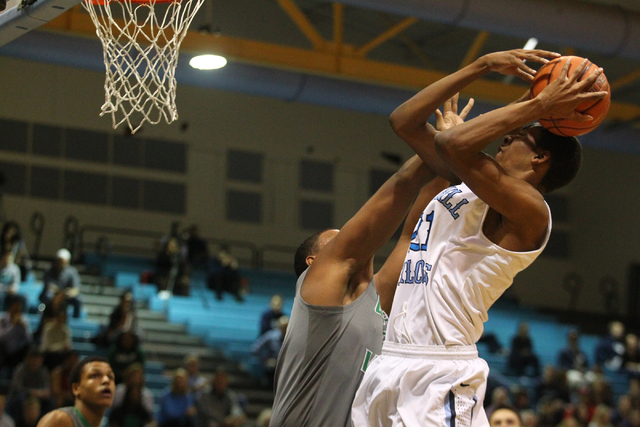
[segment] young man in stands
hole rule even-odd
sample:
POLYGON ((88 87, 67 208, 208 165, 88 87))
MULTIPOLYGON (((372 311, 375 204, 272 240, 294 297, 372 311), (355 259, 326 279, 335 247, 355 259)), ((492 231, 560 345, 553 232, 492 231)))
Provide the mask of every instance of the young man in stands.
POLYGON ((106 411, 112 406, 115 390, 114 374, 107 360, 101 357, 89 357, 82 360, 71 372, 70 379, 73 394, 75 398, 75 405, 71 407, 64 407, 53 411, 44 416, 37 427, 99 427, 106 411))

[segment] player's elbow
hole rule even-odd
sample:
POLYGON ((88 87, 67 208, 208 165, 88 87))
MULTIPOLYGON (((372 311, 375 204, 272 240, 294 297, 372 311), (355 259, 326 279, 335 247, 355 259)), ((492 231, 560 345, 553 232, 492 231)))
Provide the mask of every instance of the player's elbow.
POLYGON ((389 117, 389 122, 393 130, 398 136, 402 137, 406 132, 406 128, 407 122, 404 118, 403 114, 401 112, 399 107, 393 111, 389 117))
POLYGON ((447 131, 443 131, 437 133, 434 138, 434 144, 436 152, 439 156, 445 160, 450 158, 454 156, 454 149, 455 145, 451 133, 447 131))

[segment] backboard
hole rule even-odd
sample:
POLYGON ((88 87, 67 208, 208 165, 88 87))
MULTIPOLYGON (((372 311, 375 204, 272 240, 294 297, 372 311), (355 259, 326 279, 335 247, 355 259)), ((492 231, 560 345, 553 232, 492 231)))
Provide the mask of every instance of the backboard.
POLYGON ((50 21, 74 6, 80 3, 80 0, 36 0, 32 5, 27 5, 34 0, 7 0, 6 7, 0 14, 0 46, 4 45, 34 29, 50 21))

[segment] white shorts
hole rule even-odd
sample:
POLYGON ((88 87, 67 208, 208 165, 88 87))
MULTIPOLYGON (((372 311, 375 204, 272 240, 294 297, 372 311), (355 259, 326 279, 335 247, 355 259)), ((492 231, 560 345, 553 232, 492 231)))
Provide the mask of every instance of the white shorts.
POLYGON ((426 426, 433 427, 477 427, 489 425, 483 406, 489 368, 485 361, 479 358, 475 346, 426 346, 408 345, 385 342, 382 349, 382 354, 369 364, 354 400, 352 411, 352 422, 354 427, 426 426))

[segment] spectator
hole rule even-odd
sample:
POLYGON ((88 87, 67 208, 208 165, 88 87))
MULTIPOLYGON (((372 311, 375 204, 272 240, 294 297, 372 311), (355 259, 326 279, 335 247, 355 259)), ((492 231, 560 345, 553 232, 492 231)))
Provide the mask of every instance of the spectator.
POLYGON ((156 258, 156 268, 155 279, 159 291, 169 290, 175 295, 189 296, 190 288, 189 268, 178 237, 169 237, 156 258))
POLYGON ((267 388, 272 389, 277 359, 283 343, 288 324, 288 320, 287 316, 282 316, 277 320, 278 328, 270 330, 265 333, 254 342, 251 347, 252 353, 260 358, 264 371, 267 388))
POLYGON ((76 351, 70 351, 65 356, 60 365, 53 369, 51 373, 51 385, 52 403, 54 408, 58 408, 68 406, 73 406, 75 403, 75 399, 72 393, 69 381, 71 372, 78 362, 79 356, 76 351))
POLYGON ((143 404, 142 385, 138 384, 127 387, 122 403, 119 405, 113 405, 109 418, 109 423, 110 427, 143 427, 152 422, 153 420, 152 412, 143 404))
POLYGON ((566 382, 566 374, 562 371, 558 371, 554 366, 548 365, 544 367, 541 380, 536 387, 536 402, 544 398, 552 400, 559 399, 565 402, 569 402, 570 398, 569 391, 566 382))
POLYGON ((630 414, 628 418, 620 425, 623 427, 640 427, 640 410, 638 409, 633 409, 630 414))
POLYGON ((520 414, 522 422, 522 426, 525 427, 537 427, 538 423, 538 418, 534 410, 530 409, 526 409, 528 410, 521 411, 520 414))
POLYGON ((603 404, 600 404, 595 408, 592 419, 588 424, 588 427, 613 427, 610 417, 611 417, 611 411, 609 407, 603 404))
POLYGON ((0 394, 0 427, 15 427, 15 424, 13 419, 5 412, 6 402, 6 397, 4 394, 0 394))
POLYGON ((261 411, 256 420, 256 427, 269 427, 270 422, 272 413, 272 409, 268 408, 261 411))
POLYGON ((27 396, 24 400, 20 406, 21 406, 20 416, 17 417, 16 422, 16 427, 36 427, 42 415, 42 408, 41 401, 35 396, 27 396))
POLYGON ((51 408, 51 388, 50 375, 48 369, 43 364, 43 356, 37 349, 33 348, 29 352, 24 362, 17 366, 12 378, 10 392, 10 402, 23 402, 27 397, 32 396, 38 398, 44 412, 48 412, 51 408))
POLYGON ((579 333, 575 330, 571 330, 567 336, 567 347, 561 350, 558 356, 558 366, 566 371, 567 379, 570 388, 577 387, 585 383, 585 374, 588 370, 589 364, 586 354, 581 349, 579 345, 579 333))
POLYGON ((209 259, 208 246, 206 240, 202 239, 199 234, 199 229, 197 225, 193 224, 187 229, 188 237, 186 243, 188 250, 188 260, 190 265, 194 268, 202 268, 206 269, 208 265, 208 257, 209 259))
POLYGON ((620 426, 629 416, 631 412, 632 408, 632 403, 631 398, 627 395, 621 395, 618 399, 617 407, 613 410, 611 416, 611 420, 612 424, 616 426, 620 426))
POLYGON ((42 313, 40 323, 34 335, 34 342, 40 342, 44 326, 48 323, 54 321, 61 311, 67 312, 66 294, 64 290, 58 289, 53 295, 51 302, 47 303, 42 313))
POLYGON ((151 414, 153 414, 154 408, 154 401, 153 392, 145 386, 143 365, 138 363, 133 363, 125 370, 123 383, 116 386, 116 389, 113 402, 114 407, 124 405, 126 394, 130 388, 140 388, 140 403, 145 410, 151 414))
POLYGON ((71 330, 67 323, 67 314, 66 310, 62 310, 58 314, 53 322, 48 322, 44 327, 42 338, 40 345, 40 351, 44 356, 44 365, 51 371, 56 367, 60 365, 65 356, 72 348, 72 341, 71 330))
POLYGON ((207 379, 199 373, 199 357, 194 354, 186 357, 185 360, 185 368, 188 374, 188 384, 190 392, 193 394, 194 398, 197 398, 201 392, 207 385, 207 379))
POLYGON ((509 353, 503 347, 495 334, 491 332, 487 332, 485 329, 477 343, 482 343, 486 345, 489 353, 494 354, 502 354, 509 353))
POLYGON ((12 221, 9 221, 4 224, 0 237, 0 253, 9 252, 13 255, 14 264, 19 268, 21 273, 21 277, 23 281, 27 279, 28 273, 31 269, 31 261, 27 250, 25 241, 23 240, 20 228, 16 222, 12 221))
POLYGON ((283 316, 282 308, 283 304, 283 298, 279 295, 273 295, 270 302, 270 308, 263 313, 261 317, 260 326, 260 336, 273 329, 277 327, 277 320, 283 316))
POLYGON ((494 410, 505 405, 512 406, 509 397, 508 392, 506 388, 502 386, 498 386, 492 391, 491 396, 491 402, 486 409, 486 415, 490 418, 494 410))
POLYGON ((211 387, 209 391, 202 393, 196 403, 198 421, 200 426, 207 427, 238 427, 242 426, 246 418, 242 408, 235 393, 228 388, 229 381, 227 373, 223 370, 219 369, 216 373, 211 382, 211 387))
POLYGON ((29 349, 32 339, 30 328, 28 322, 23 319, 23 304, 21 299, 12 299, 6 312, 0 318, 0 352, 1 366, 6 367, 8 371, 8 376, 11 376, 14 368, 23 360, 29 349))
POLYGON ((133 302, 133 293, 130 291, 125 291, 120 297, 119 304, 115 307, 110 316, 110 320, 107 327, 96 340, 96 344, 106 347, 114 343, 114 342, 121 333, 130 331, 138 335, 137 324, 137 318, 133 302))
POLYGON ((489 417, 489 423, 490 427, 520 427, 522 423, 520 416, 517 410, 509 405, 505 404, 497 405, 489 417))
POLYGON ((630 375, 635 376, 640 376, 640 349, 638 346, 638 337, 634 334, 628 333, 625 339, 625 349, 623 357, 623 362, 622 366, 630 375))
POLYGON ((73 314, 73 318, 79 318, 81 313, 82 303, 80 297, 80 278, 77 269, 70 265, 71 255, 67 249, 60 249, 56 254, 56 258, 52 267, 45 273, 44 280, 44 287, 39 299, 45 304, 49 303, 58 289, 64 290, 67 303, 74 306, 73 314))
POLYGON ((227 292, 233 295, 237 301, 244 301, 241 292, 241 278, 238 269, 239 265, 238 261, 229 251, 228 246, 224 245, 216 257, 221 267, 211 272, 208 281, 209 287, 215 291, 218 299, 223 300, 223 292, 227 292))
POLYGON ((183 369, 179 367, 174 374, 170 390, 163 395, 160 404, 160 411, 158 415, 158 423, 159 427, 191 427, 195 426, 195 419, 196 411, 192 394, 188 391, 187 372, 183 369))
POLYGON ((511 371, 518 376, 526 375, 532 377, 539 377, 540 371, 538 358, 534 353, 531 339, 529 333, 528 324, 524 322, 519 325, 517 335, 512 339, 511 348, 508 364, 511 371))
POLYGON ((2 252, 0 256, 0 287, 4 300, 3 306, 5 311, 7 310, 10 296, 24 298, 18 294, 18 292, 21 281, 21 273, 19 267, 14 262, 13 256, 12 252, 2 252))
POLYGON ((115 383, 120 384, 123 380, 125 371, 131 364, 136 363, 143 365, 145 360, 143 352, 139 344, 139 338, 131 331, 127 331, 119 335, 116 341, 111 347, 108 357, 109 363, 115 375, 115 383))
POLYGON ((601 340, 596 347, 595 362, 597 365, 610 370, 617 370, 623 368, 623 358, 625 345, 623 341, 625 327, 623 323, 618 321, 609 322, 608 335, 601 340))

